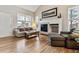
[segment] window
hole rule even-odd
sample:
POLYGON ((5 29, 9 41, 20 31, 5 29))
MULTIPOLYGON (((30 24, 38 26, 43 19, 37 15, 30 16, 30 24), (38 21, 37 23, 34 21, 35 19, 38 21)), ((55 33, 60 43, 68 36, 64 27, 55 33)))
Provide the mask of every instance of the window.
POLYGON ((69 8, 68 9, 68 15, 69 25, 69 29, 76 28, 74 29, 78 29, 79 26, 77 24, 79 21, 79 7, 77 6, 69 8))
POLYGON ((18 15, 17 18, 17 26, 27 27, 31 27, 32 20, 32 16, 24 15, 18 15))

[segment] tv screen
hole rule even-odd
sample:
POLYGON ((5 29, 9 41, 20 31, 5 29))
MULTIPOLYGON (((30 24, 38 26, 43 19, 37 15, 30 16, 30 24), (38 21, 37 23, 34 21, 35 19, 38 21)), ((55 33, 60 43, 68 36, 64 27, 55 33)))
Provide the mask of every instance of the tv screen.
POLYGON ((48 25, 46 24, 41 24, 41 31, 48 32, 48 25))

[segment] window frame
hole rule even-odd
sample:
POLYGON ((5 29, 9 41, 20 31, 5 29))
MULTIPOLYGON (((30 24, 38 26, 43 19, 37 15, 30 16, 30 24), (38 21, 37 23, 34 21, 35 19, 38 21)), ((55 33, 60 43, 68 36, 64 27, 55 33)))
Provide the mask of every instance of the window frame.
POLYGON ((26 25, 26 27, 28 26, 28 27, 32 27, 32 18, 34 18, 32 16, 29 15, 17 14, 17 28, 18 26, 22 26, 24 21, 24 24, 28 23, 28 25, 26 25), (22 16, 24 17, 24 20, 19 20, 19 17, 22 16), (18 22, 22 22, 21 25, 18 25, 18 22), (29 18, 30 20, 27 21, 26 18, 29 18), (30 24, 30 25, 29 24, 30 24), (29 25, 29 26, 28 25, 29 25))

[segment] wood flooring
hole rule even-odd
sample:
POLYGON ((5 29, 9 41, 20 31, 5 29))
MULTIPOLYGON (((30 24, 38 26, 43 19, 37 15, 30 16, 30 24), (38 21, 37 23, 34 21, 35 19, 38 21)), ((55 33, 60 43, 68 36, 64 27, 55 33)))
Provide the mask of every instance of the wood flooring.
POLYGON ((40 38, 36 37, 36 38, 29 39, 23 38, 9 37, 4 38, 0 38, 0 53, 78 53, 79 51, 79 50, 72 49, 68 49, 63 47, 53 47, 48 44, 48 40, 47 36, 43 35, 40 35, 40 38))

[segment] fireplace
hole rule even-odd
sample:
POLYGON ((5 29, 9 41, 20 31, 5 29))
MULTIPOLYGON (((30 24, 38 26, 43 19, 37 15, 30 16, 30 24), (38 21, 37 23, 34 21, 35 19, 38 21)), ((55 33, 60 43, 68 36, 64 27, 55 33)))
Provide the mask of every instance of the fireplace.
POLYGON ((58 33, 59 29, 59 24, 52 24, 48 25, 50 26, 51 33, 52 32, 58 33))
POLYGON ((54 20, 54 19, 51 21, 44 19, 44 21, 40 21, 39 23, 38 30, 45 34, 53 33, 54 32, 60 34, 60 33, 62 30, 62 20, 60 19, 55 20, 57 19, 54 20))

